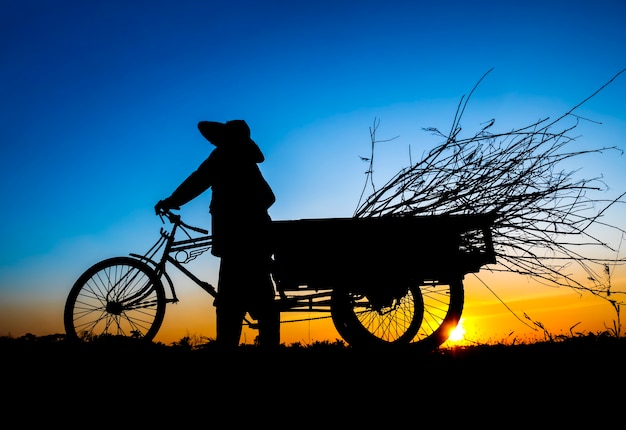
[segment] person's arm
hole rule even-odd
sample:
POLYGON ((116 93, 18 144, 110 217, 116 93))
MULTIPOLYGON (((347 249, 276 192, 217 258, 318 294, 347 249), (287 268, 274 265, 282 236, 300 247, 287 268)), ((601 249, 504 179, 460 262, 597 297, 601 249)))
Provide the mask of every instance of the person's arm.
POLYGON ((178 209, 204 192, 212 185, 211 162, 210 157, 202 163, 197 170, 190 174, 175 190, 169 197, 159 201, 155 207, 156 212, 172 209, 178 209))

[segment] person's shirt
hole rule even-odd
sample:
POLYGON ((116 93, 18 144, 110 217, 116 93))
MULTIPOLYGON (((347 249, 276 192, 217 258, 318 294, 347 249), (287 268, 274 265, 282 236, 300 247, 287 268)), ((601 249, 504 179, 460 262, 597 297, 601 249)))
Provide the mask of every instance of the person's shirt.
POLYGON ((170 202, 177 207, 183 205, 211 188, 212 194, 210 209, 212 214, 238 216, 248 213, 252 216, 257 213, 266 211, 275 201, 275 195, 263 177, 257 163, 264 162, 264 157, 258 145, 250 140, 244 142, 232 142, 216 147, 201 165, 181 183, 170 197, 170 202))

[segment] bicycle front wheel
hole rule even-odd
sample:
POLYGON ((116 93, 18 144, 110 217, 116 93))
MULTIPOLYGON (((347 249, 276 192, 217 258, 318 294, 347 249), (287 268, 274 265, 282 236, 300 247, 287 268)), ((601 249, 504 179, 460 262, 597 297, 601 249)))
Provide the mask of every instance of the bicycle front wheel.
POLYGON ((103 336, 118 336, 141 339, 151 341, 157 333, 163 321, 166 303, 164 286, 154 270, 144 262, 130 257, 114 257, 97 263, 88 269, 77 279, 70 292, 65 305, 64 314, 64 324, 67 338, 71 340, 91 341, 103 336))

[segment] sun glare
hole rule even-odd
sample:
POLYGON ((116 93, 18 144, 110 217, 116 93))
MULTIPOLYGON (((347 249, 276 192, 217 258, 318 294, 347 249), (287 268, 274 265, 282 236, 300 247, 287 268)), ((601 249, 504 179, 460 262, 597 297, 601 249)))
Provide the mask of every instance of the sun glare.
POLYGON ((463 319, 461 319, 457 325, 450 333, 448 340, 453 342, 457 342, 463 340, 465 334, 465 330, 463 326, 463 319))

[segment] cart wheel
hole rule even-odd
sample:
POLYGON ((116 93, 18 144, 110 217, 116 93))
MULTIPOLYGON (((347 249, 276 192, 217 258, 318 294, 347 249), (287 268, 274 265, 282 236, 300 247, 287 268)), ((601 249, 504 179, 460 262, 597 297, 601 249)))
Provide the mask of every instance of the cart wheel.
POLYGON ((65 305, 64 314, 64 323, 67 339, 71 340, 92 341, 104 336, 117 336, 142 339, 150 342, 159 330, 164 318, 166 302, 163 284, 152 268, 143 262, 130 257, 114 257, 97 263, 82 274, 75 283, 70 292, 65 305))
POLYGON ((383 305, 374 303, 367 295, 355 292, 348 288, 333 289, 331 300, 331 315, 334 324, 341 337, 353 346, 378 346, 409 343, 416 335, 421 325, 424 308, 420 291, 418 287, 409 287, 403 296, 383 305))
POLYGON ((445 342, 459 322, 464 304, 464 290, 461 278, 448 282, 436 281, 420 283, 419 287, 410 287, 401 301, 401 307, 390 312, 374 310, 367 298, 346 290, 333 291, 331 310, 333 321, 340 335, 350 344, 356 346, 372 346, 390 344, 409 344, 411 348, 427 350, 435 349, 445 342))
POLYGON ((417 334, 411 343, 412 348, 427 350, 433 350, 437 348, 449 338, 452 331, 458 324, 463 310, 464 302, 464 290, 462 281, 462 277, 460 277, 448 282, 439 281, 425 282, 420 285, 420 289, 423 300, 424 308, 424 312, 422 322, 417 334))

